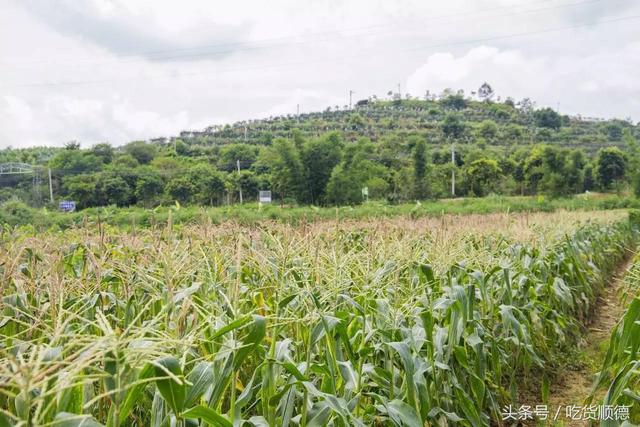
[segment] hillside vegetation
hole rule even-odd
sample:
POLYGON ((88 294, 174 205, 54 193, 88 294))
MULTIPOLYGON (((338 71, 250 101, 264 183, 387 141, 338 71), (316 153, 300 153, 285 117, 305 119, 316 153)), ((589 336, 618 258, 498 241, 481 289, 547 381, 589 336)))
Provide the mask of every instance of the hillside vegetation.
POLYGON ((111 205, 152 207, 162 204, 222 205, 242 201, 255 201, 259 190, 271 190, 276 201, 301 204, 330 205, 358 204, 368 198, 400 203, 451 196, 451 176, 455 173, 455 196, 483 197, 489 194, 566 196, 594 190, 619 192, 635 185, 640 156, 637 143, 640 127, 629 120, 601 120, 564 116, 548 108, 536 108, 531 100, 494 102, 487 96, 484 101, 471 100, 460 93, 447 92, 438 97, 428 96, 426 100, 408 99, 379 100, 375 98, 359 101, 353 108, 334 106, 322 112, 275 117, 210 127, 202 131, 184 131, 179 136, 132 142, 117 148, 103 142, 84 149, 75 141, 62 148, 7 149, 0 151, 0 163, 22 162, 41 166, 39 181, 28 175, 19 176, 5 175, 0 181, 0 202, 16 197, 37 207, 48 200, 47 169, 51 169, 54 196, 58 199, 76 200, 79 208, 111 205))

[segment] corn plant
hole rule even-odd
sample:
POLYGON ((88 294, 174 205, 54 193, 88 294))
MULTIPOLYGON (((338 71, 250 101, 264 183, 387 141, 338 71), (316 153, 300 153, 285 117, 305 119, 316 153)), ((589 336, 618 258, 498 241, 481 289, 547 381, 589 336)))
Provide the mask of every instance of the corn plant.
POLYGON ((2 317, 0 321, 0 426, 305 426, 422 426, 426 424, 478 426, 499 422, 501 404, 516 401, 523 376, 537 376, 566 347, 574 344, 600 290, 631 242, 629 227, 617 213, 595 214, 558 213, 529 216, 491 216, 342 223, 332 222, 291 226, 268 223, 253 227, 202 224, 185 227, 159 226, 129 234, 113 228, 94 234, 91 224, 79 229, 35 235, 30 230, 16 229, 3 236, 0 258, 2 281, 2 317), (587 216, 597 217, 596 222, 584 222, 587 216))
MULTIPOLYGON (((640 421, 640 357, 638 353, 640 346, 640 297, 638 293, 640 286, 640 256, 636 254, 624 279, 624 301, 629 303, 623 316, 612 332, 602 368, 595 381, 591 398, 593 399, 598 391, 606 390, 601 404, 616 406, 625 405, 631 407, 630 416, 630 421, 636 424, 640 421)), ((602 424, 606 426, 616 426, 620 423, 615 420, 604 420, 602 424)))

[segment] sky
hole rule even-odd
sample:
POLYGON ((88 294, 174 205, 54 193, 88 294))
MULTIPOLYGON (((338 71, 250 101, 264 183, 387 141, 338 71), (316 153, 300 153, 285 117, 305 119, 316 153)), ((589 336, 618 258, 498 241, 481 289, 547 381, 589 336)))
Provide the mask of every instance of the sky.
POLYGON ((73 140, 87 147, 104 141, 118 146, 133 140, 177 135, 182 130, 199 130, 211 125, 284 114, 322 110, 349 104, 349 91, 354 91, 353 101, 398 91, 420 97, 449 88, 472 93, 486 80, 501 98, 531 98, 540 106, 549 106, 567 115, 640 120, 640 1, 630 0, 287 0, 215 2, 208 0, 0 0, 0 147, 59 146, 73 140))

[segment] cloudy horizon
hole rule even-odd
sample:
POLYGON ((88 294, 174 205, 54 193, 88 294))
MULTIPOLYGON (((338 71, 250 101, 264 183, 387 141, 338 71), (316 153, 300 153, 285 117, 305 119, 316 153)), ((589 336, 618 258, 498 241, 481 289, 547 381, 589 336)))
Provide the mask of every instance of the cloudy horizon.
POLYGON ((41 145, 60 146, 73 139, 86 146, 105 141, 118 146, 132 140, 177 135, 181 130, 202 129, 210 125, 294 113, 298 104, 304 113, 349 104, 349 90, 355 91, 354 100, 398 90, 419 97, 449 88, 472 92, 487 80, 501 98, 532 98, 538 105, 558 108, 561 113, 594 117, 640 120, 640 31, 640 5, 630 0, 464 0, 421 2, 408 0, 394 2, 355 0, 340 2, 328 0, 304 4, 287 0, 269 2, 241 1, 215 9, 205 0, 176 2, 143 0, 89 0, 81 3, 70 0, 0 0, 0 148, 41 145))

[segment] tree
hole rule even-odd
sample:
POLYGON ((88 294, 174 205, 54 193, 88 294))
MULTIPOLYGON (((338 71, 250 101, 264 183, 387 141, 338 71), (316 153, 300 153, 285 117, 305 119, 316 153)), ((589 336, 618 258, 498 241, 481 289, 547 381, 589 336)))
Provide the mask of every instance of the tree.
POLYGON ((539 127, 558 130, 562 124, 562 120, 561 116, 552 109, 547 107, 534 111, 533 115, 535 124, 539 127))
POLYGON ((550 170, 546 170, 541 180, 539 187, 539 192, 552 197, 558 197, 565 195, 569 193, 568 184, 566 177, 563 173, 556 171, 550 170))
POLYGON ((238 186, 241 186, 243 194, 244 200, 256 200, 258 196, 259 191, 264 188, 268 188, 268 182, 263 182, 253 171, 249 170, 241 170, 240 174, 234 173, 232 175, 236 181, 238 186))
POLYGON ((451 94, 446 96, 439 102, 444 108, 448 109, 461 110, 467 107, 467 102, 462 94, 451 94))
POLYGON ((478 96, 485 102, 489 102, 494 95, 494 92, 492 87, 486 82, 484 82, 480 87, 478 90, 478 96))
POLYGON ((565 176, 564 178, 567 184, 568 192, 575 194, 580 193, 584 191, 584 169, 587 163, 585 153, 581 150, 577 149, 571 151, 569 155, 569 160, 566 166, 565 176))
POLYGON ((598 180, 603 189, 607 190, 611 188, 613 183, 623 179, 625 175, 627 159, 625 154, 618 147, 608 147, 600 150, 598 154, 596 164, 598 180))
POLYGON ((535 102, 534 102, 529 98, 524 98, 516 104, 516 106, 521 113, 526 115, 530 115, 534 110, 535 106, 535 102))
POLYGON ((362 128, 365 124, 365 121, 361 114, 357 113, 353 113, 350 117, 348 123, 351 129, 357 130, 362 128))
POLYGON ((610 122, 605 125, 603 129, 605 134, 608 136, 609 140, 614 141, 620 141, 622 138, 624 129, 619 123, 615 122, 610 122))
POLYGON ((150 169, 145 171, 145 173, 140 174, 136 182, 135 191, 135 195, 138 200, 144 204, 144 206, 149 207, 160 200, 164 191, 164 182, 161 177, 156 171, 150 169))
POLYGON ((511 123, 504 127, 504 137, 512 141, 517 141, 522 138, 524 134, 524 130, 523 126, 516 124, 511 123))
POLYGON ((634 135, 629 129, 625 129, 622 137, 628 157, 627 168, 629 172, 633 190, 636 196, 640 198, 640 145, 634 135))
POLYGON ((97 186, 96 174, 80 174, 78 175, 71 175, 63 178, 63 187, 67 197, 76 202, 78 208, 84 208, 100 205, 99 193, 97 186))
POLYGON ((101 204, 114 204, 118 206, 126 206, 131 203, 133 194, 127 182, 121 176, 104 175, 99 179, 97 187, 103 199, 101 204))
POLYGON ((465 129, 465 124, 462 122, 457 114, 449 113, 445 117, 441 125, 442 131, 447 138, 452 138, 457 139, 461 137, 464 133, 465 129))
POLYGON ((95 173, 101 170, 102 162, 97 156, 92 153, 76 149, 66 149, 60 151, 50 160, 49 165, 50 168, 65 175, 72 174, 88 174, 95 173))
POLYGON ((67 150, 73 151, 76 150, 80 150, 80 143, 76 141, 70 141, 66 143, 65 142, 64 149, 67 150))
POLYGON ((362 198, 361 191, 361 183, 357 181, 357 178, 346 168, 344 164, 340 164, 334 168, 329 180, 326 191, 328 201, 333 204, 338 205, 346 205, 360 202, 362 198))
POLYGON ((178 203, 186 204, 191 202, 196 191, 197 190, 192 182, 188 177, 184 176, 180 176, 171 179, 167 184, 165 190, 167 194, 171 199, 180 202, 178 203))
POLYGON ((499 181, 502 176, 502 172, 496 160, 484 158, 481 158, 470 163, 466 171, 467 176, 470 184, 470 188, 474 195, 480 197, 484 196, 495 190, 499 181))
POLYGON ((427 196, 427 185, 425 178, 427 166, 426 145, 424 140, 420 139, 416 143, 413 150, 414 183, 414 197, 419 200, 425 199, 427 196))
POLYGON ((528 154, 523 163, 524 181, 529 193, 534 194, 538 191, 538 186, 544 175, 544 169, 543 146, 534 146, 532 150, 528 154))
POLYGON ((303 145, 302 156, 302 161, 306 183, 306 188, 305 201, 309 203, 316 204, 325 203, 326 187, 334 168, 340 161, 342 157, 343 142, 339 134, 334 132, 322 138, 308 141, 303 145))
POLYGON ((112 162, 114 155, 114 149, 110 144, 106 143, 100 143, 95 145, 91 149, 91 153, 101 160, 103 164, 108 164, 112 162))
POLYGON ((589 162, 585 167, 583 171, 583 187, 584 191, 592 191, 596 186, 596 180, 594 174, 594 166, 589 162))
POLYGON ((155 157, 157 153, 157 149, 155 145, 147 143, 143 141, 134 141, 124 146, 124 151, 128 154, 135 158, 140 164, 147 164, 151 162, 155 157))
POLYGON ((524 161, 517 161, 514 170, 512 174, 514 180, 519 187, 519 191, 520 195, 524 195, 526 175, 525 172, 525 168, 524 161))
POLYGON ((540 176, 537 191, 544 193, 553 197, 557 197, 566 194, 570 192, 569 188, 567 156, 567 151, 563 149, 558 149, 556 146, 541 146, 541 164, 539 168, 540 176))
POLYGON ((161 171, 168 176, 175 176, 181 174, 185 170, 189 168, 193 164, 190 162, 185 160, 184 158, 172 156, 160 156, 162 157, 157 157, 147 166, 157 171, 161 171))
POLYGON ((177 139, 173 141, 173 142, 175 149, 175 154, 186 157, 191 156, 191 151, 189 145, 188 145, 181 139, 177 139))
POLYGON ((237 143, 235 144, 230 144, 223 146, 220 150, 218 165, 219 168, 224 171, 231 171, 236 170, 237 166, 236 162, 239 160, 241 164, 242 169, 249 169, 258 158, 258 149, 256 146, 242 143, 237 143))
POLYGON ((497 136, 498 132, 498 127, 496 123, 492 120, 483 120, 478 127, 478 133, 481 137, 489 140, 493 139, 497 136))
POLYGON ((190 168, 187 174, 187 178, 191 183, 194 201, 200 204, 207 205, 212 205, 220 201, 223 196, 225 188, 224 176, 214 168, 207 164, 199 164, 190 168))
POLYGON ((363 201, 362 188, 369 187, 369 198, 380 198, 385 196, 388 188, 388 170, 380 164, 374 161, 374 146, 367 138, 362 138, 356 143, 348 146, 345 150, 341 163, 333 170, 327 186, 327 199, 329 203, 340 205, 361 203, 363 201))
POLYGON ((282 204, 287 196, 292 196, 299 199, 303 177, 302 166, 299 153, 292 141, 281 138, 277 138, 269 148, 263 152, 262 164, 268 165, 271 184, 275 192, 279 194, 282 204))
POLYGON ((117 169, 133 169, 139 167, 139 162, 132 156, 128 154, 124 154, 116 157, 115 158, 112 163, 112 166, 117 169))

